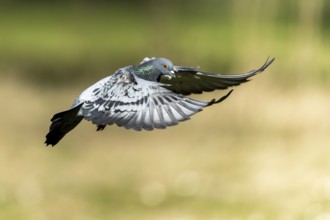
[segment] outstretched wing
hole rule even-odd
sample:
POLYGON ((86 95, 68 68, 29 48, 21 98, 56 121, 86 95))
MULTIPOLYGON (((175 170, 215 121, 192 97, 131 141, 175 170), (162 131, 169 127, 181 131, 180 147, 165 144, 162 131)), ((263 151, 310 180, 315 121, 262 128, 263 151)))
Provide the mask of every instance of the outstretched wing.
MULTIPOLYGON (((223 98, 218 100, 213 100, 210 102, 204 102, 191 99, 175 93, 161 86, 164 84, 144 80, 131 74, 127 78, 127 73, 124 81, 120 78, 119 78, 115 84, 104 94, 98 98, 91 101, 85 101, 81 113, 86 119, 91 121, 97 125, 107 125, 116 124, 121 127, 138 130, 152 130, 156 128, 165 128, 165 127, 178 124, 178 122, 186 120, 192 115, 200 111, 204 107, 224 100, 229 94, 223 98)), ((125 74, 118 77, 124 78, 125 74)), ((99 93, 99 91, 94 92, 99 93)))
POLYGON ((270 59, 272 60, 267 60, 264 65, 257 69, 246 73, 234 75, 216 74, 208 73, 199 71, 197 68, 189 67, 175 66, 176 77, 171 79, 163 77, 160 82, 166 84, 166 88, 176 93, 184 95, 189 95, 193 93, 195 94, 212 91, 219 89, 227 89, 228 87, 235 86, 248 81, 249 78, 263 71, 273 62, 275 58, 270 59))

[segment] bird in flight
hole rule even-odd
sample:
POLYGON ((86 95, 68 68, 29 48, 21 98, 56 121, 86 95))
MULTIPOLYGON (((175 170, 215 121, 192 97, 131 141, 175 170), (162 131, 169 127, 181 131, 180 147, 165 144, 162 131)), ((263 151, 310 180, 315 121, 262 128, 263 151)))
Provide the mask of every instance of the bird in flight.
POLYGON ((208 102, 200 101, 187 97, 187 95, 217 90, 221 90, 247 82, 249 78, 265 70, 274 60, 274 58, 267 60, 260 68, 241 74, 234 75, 222 74, 216 74, 200 71, 199 68, 184 66, 176 66, 169 60, 165 58, 145 58, 140 64, 127 66, 119 69, 113 74, 97 82, 82 92, 74 102, 70 109, 56 114, 52 117, 48 134, 46 136, 45 144, 54 146, 70 131, 74 128, 84 119, 90 121, 97 126, 97 131, 102 130, 108 125, 116 124, 117 126, 139 131, 143 130, 163 129, 169 126, 176 125, 180 122, 186 120, 204 108, 223 101, 231 94, 232 89, 224 96, 219 99, 214 99, 208 102))

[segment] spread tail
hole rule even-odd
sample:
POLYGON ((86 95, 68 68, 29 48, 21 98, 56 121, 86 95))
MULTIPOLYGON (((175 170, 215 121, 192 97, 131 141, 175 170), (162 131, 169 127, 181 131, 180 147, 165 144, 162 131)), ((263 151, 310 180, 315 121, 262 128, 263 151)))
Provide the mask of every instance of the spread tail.
POLYGON ((55 114, 51 120, 52 123, 51 123, 49 131, 47 135, 46 134, 46 139, 45 143, 47 146, 50 145, 54 146, 55 145, 70 131, 78 125, 83 118, 82 116, 77 116, 77 114, 83 104, 83 103, 71 109, 55 114))

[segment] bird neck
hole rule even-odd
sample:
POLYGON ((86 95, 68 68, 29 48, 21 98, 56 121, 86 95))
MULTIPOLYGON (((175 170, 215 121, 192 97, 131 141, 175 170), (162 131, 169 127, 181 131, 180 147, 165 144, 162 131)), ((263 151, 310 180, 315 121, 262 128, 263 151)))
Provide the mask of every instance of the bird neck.
POLYGON ((160 75, 161 75, 160 71, 155 68, 152 64, 148 63, 144 63, 137 66, 135 66, 134 71, 135 69, 135 74, 139 77, 146 80, 153 81, 158 81, 160 75))

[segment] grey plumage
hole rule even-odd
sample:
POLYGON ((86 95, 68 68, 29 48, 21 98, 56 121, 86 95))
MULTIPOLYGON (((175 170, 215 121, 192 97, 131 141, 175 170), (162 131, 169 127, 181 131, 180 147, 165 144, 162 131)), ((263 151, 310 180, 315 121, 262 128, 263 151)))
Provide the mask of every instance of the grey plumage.
POLYGON ((200 111, 205 107, 221 102, 229 96, 232 90, 224 96, 218 100, 214 99, 209 102, 200 101, 184 96, 194 93, 201 93, 205 91, 212 91, 218 89, 227 89, 228 87, 235 86, 247 81, 252 76, 264 70, 272 63, 274 59, 267 61, 262 67, 244 74, 236 75, 232 75, 214 74, 202 72, 196 68, 179 66, 174 66, 170 60, 163 58, 146 58, 138 65, 125 67, 118 70, 111 76, 109 76, 99 81, 84 91, 75 101, 70 109, 64 112, 58 113, 53 117, 49 132, 46 136, 46 145, 55 145, 62 139, 65 134, 73 129, 83 118, 97 125, 97 130, 103 130, 105 126, 114 124, 128 129, 141 130, 147 130, 160 129, 177 124, 181 121, 187 120, 193 115, 200 111))

